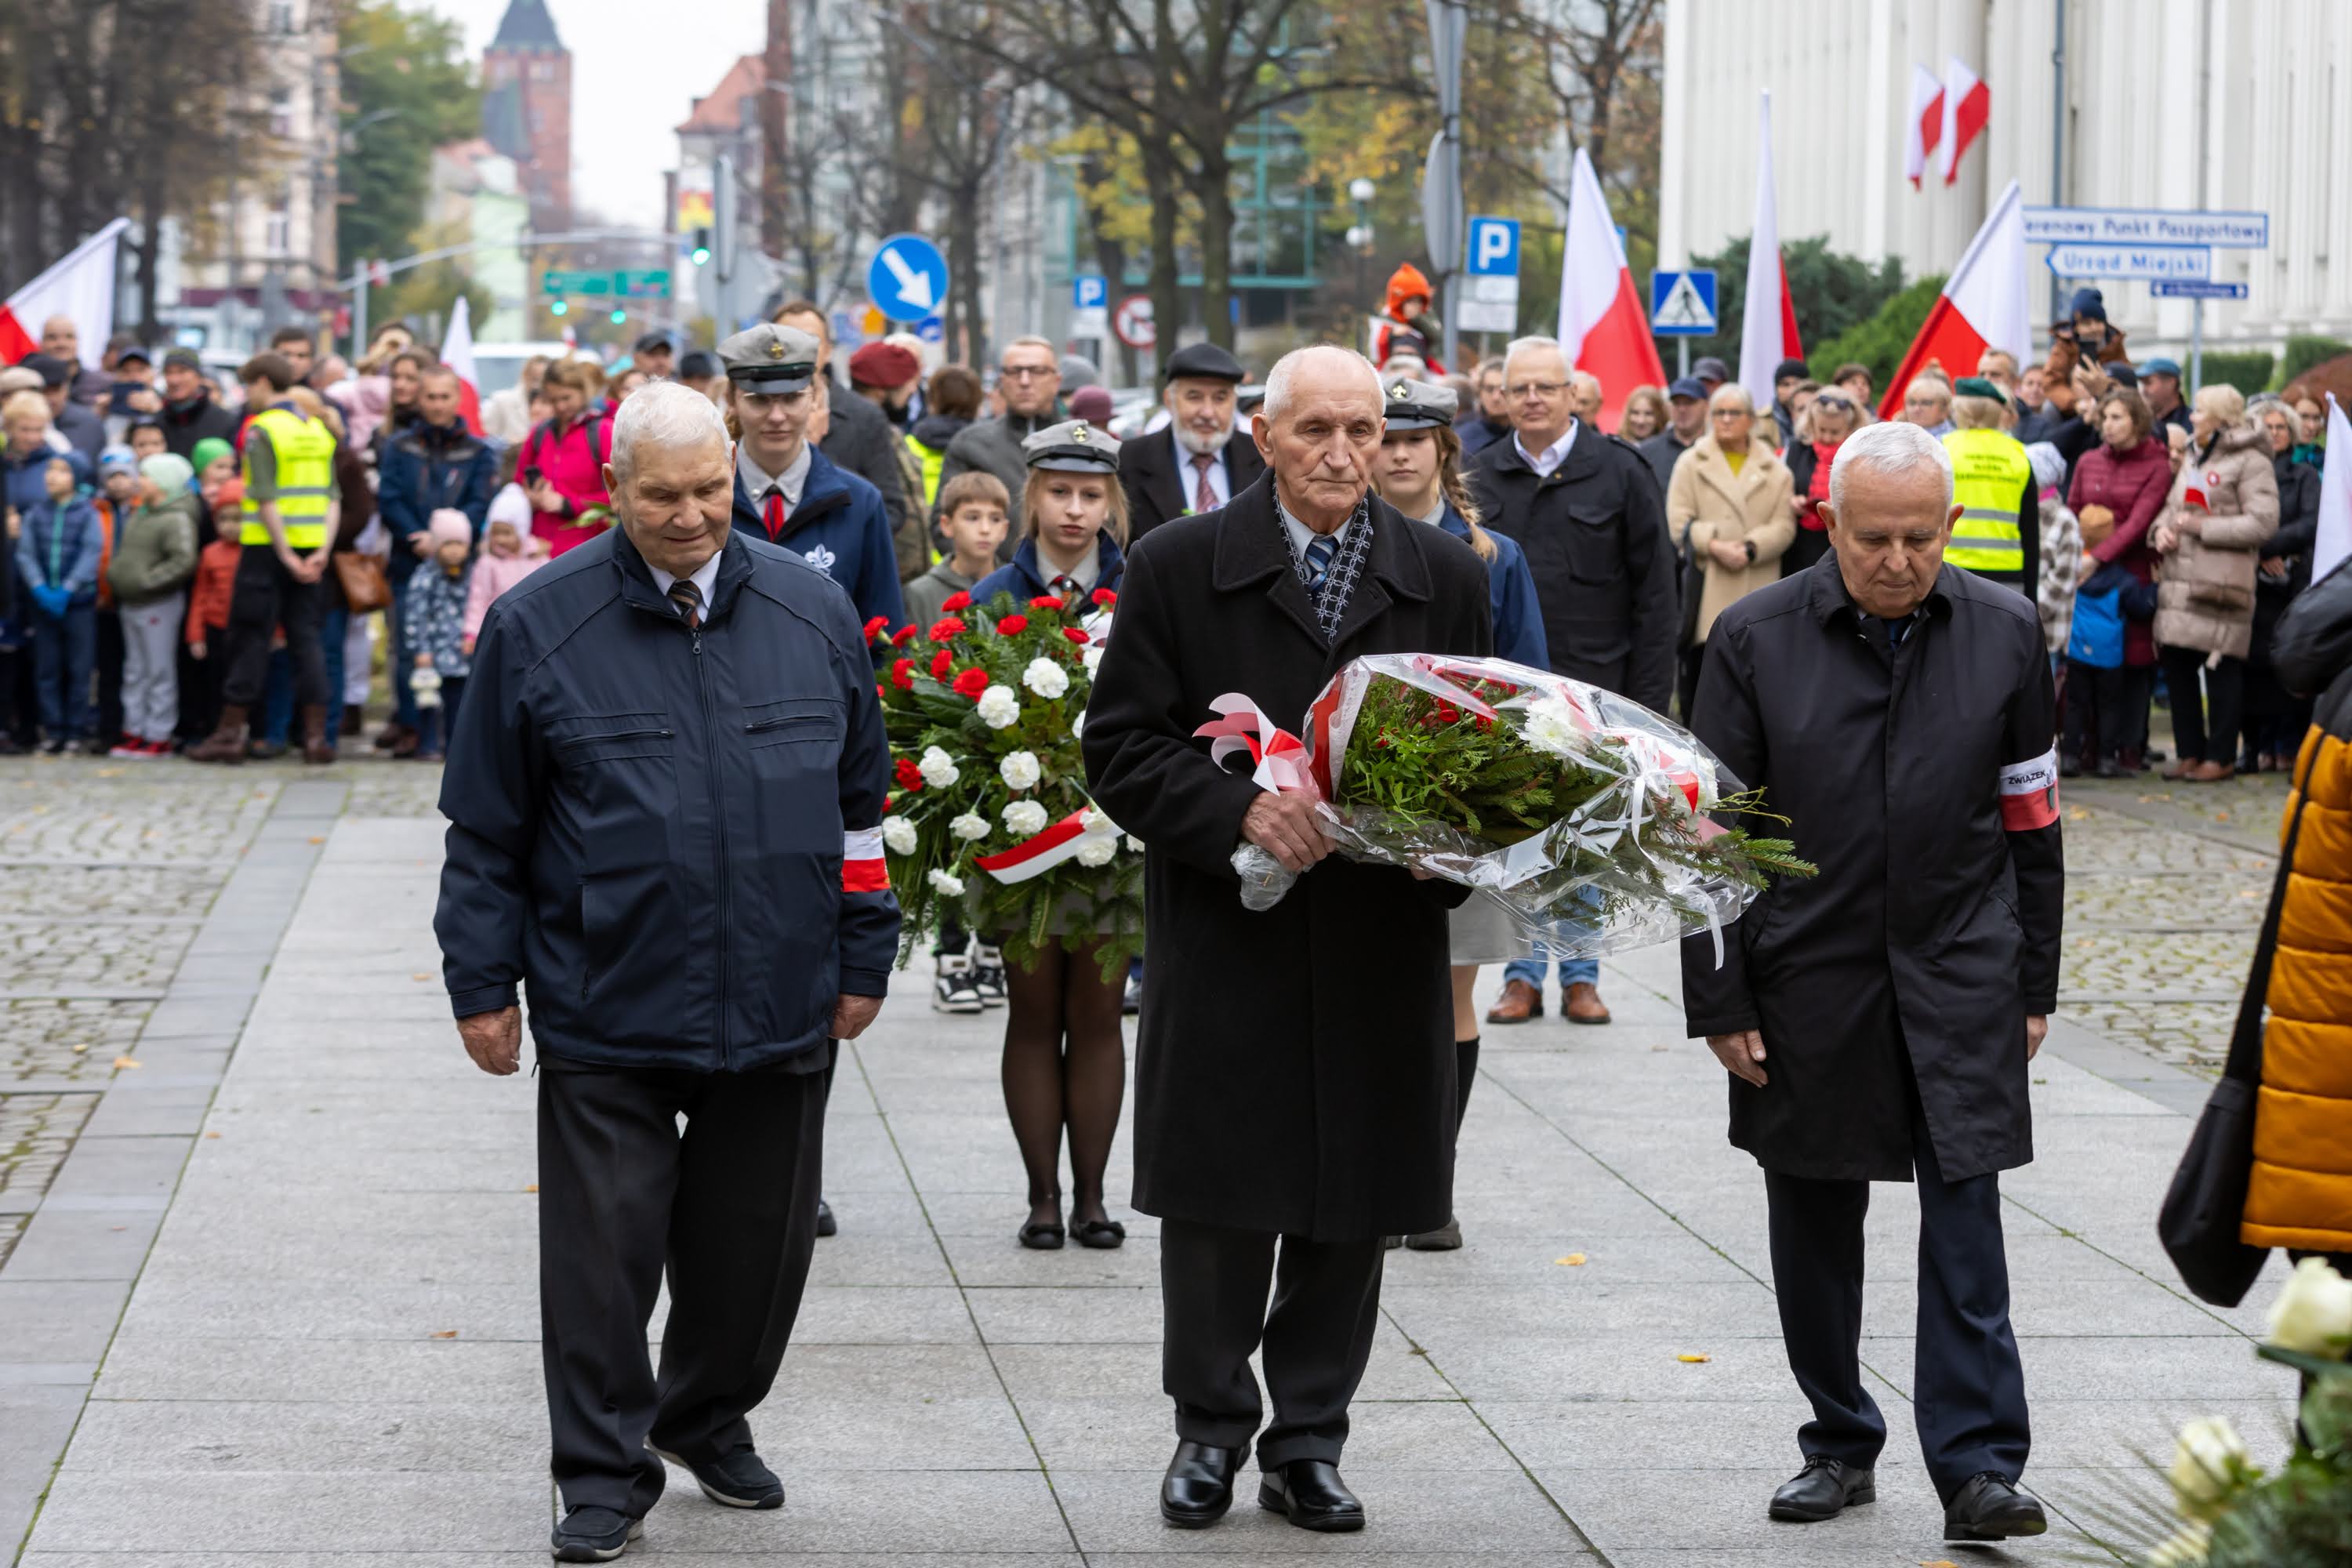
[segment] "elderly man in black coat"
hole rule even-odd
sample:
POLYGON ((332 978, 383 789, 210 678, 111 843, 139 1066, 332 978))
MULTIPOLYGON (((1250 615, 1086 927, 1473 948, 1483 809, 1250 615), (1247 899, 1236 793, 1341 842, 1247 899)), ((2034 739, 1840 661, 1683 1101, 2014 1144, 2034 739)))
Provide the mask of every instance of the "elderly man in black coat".
POLYGON ((1236 425, 1236 393, 1246 374, 1239 360, 1216 344, 1202 342, 1181 348, 1169 359, 1161 403, 1171 417, 1167 428, 1137 436, 1121 445, 1119 478, 1128 500, 1131 542, 1175 517, 1221 509, 1257 479, 1265 467, 1247 431, 1236 425))
POLYGON ((1810 568, 1738 602, 1714 626, 1700 680, 1694 730, 1742 784, 1760 790, 1820 876, 1770 886, 1722 944, 1694 937, 1682 949, 1686 1017, 1730 1072, 1730 1138, 1765 1168, 1776 1291, 1786 1351, 1815 1417, 1798 1433, 1805 1468, 1771 1499, 1772 1518, 1812 1522, 1875 1498, 1873 1468, 1886 1430, 1858 1367, 1869 1182, 1915 1180, 1922 1215, 1913 1406, 1927 1470, 1945 1505, 1947 1539, 1979 1542, 2042 1531, 2042 1506, 2016 1488, 2030 1446, 2022 1373, 2010 1318, 1997 1173, 2032 1159, 2028 1072, 2055 1001, 2063 889, 2049 667, 2032 604, 1942 560, 1954 519, 1952 466, 1940 442, 1915 426, 1892 422, 1857 431, 1839 450, 1822 513, 1832 551, 1810 568))
POLYGON ((1355 1530, 1365 1517, 1336 1468, 1376 1325, 1384 1236, 1437 1228, 1449 1219, 1455 1096, 1446 914, 1466 890, 1398 869, 1333 858, 1308 805, 1220 769, 1193 732, 1226 692, 1250 696, 1276 724, 1302 730, 1308 705, 1346 660, 1374 653, 1486 654, 1491 646, 1486 567, 1466 546, 1368 494, 1385 423, 1378 374, 1353 351, 1326 346, 1298 351, 1276 363, 1252 434, 1271 471, 1223 509, 1165 522, 1129 556, 1116 625, 1087 711, 1083 747, 1095 799, 1148 845, 1147 900, 1153 972, 1137 1050, 1134 1206, 1160 1217, 1165 1378, 1180 1441, 1162 1488, 1161 1513, 1171 1525, 1198 1528, 1221 1518, 1253 1433, 1264 1478, 1258 1500, 1305 1529, 1355 1530), (1245 911, 1231 856, 1246 841, 1305 875, 1270 911, 1245 911), (1274 1420, 1265 1428, 1249 1357, 1261 1344, 1274 1420))

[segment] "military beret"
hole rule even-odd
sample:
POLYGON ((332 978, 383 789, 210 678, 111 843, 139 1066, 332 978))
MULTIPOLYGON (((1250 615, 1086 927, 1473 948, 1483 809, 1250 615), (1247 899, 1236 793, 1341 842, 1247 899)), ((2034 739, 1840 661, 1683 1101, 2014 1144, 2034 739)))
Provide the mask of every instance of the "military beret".
POLYGON ((719 342, 717 352, 731 383, 762 395, 786 394, 806 388, 815 374, 820 344, 813 335, 795 328, 763 322, 719 342))
POLYGON ((1022 442, 1024 461, 1029 468, 1079 472, 1114 473, 1118 468, 1120 441, 1080 419, 1073 419, 1036 431, 1022 442))
POLYGON ((2007 396, 1997 384, 1984 377, 1964 377, 1955 384, 1953 390, 1956 395, 1988 399, 2006 407, 2008 400, 2007 396))
POLYGON ((887 342, 873 342, 859 348, 849 358, 849 373, 852 384, 894 390, 917 377, 920 372, 920 362, 914 353, 900 346, 887 342))
POLYGON ((1388 432, 1422 430, 1451 426, 1457 407, 1457 395, 1452 387, 1423 382, 1408 377, 1391 378, 1385 386, 1384 406, 1388 432))
POLYGON ((1181 378, 1211 379, 1238 384, 1246 378, 1245 369, 1230 352, 1211 342, 1202 342, 1183 346, 1171 354, 1166 364, 1163 379, 1170 382, 1181 378))

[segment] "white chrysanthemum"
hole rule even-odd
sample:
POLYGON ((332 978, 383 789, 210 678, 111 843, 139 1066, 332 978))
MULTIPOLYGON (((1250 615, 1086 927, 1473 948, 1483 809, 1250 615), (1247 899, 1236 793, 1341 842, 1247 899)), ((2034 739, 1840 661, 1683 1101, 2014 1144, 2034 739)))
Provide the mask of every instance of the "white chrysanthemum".
POLYGON ((1086 647, 1082 655, 1082 660, 1085 670, 1090 679, 1096 675, 1104 654, 1104 647, 1099 641, 1086 647))
POLYGON ((1098 868, 1108 864, 1115 856, 1118 847, 1116 838, 1090 838, 1076 851, 1075 858, 1081 867, 1098 868))
POLYGON ((2345 1359, 2352 1340, 2352 1283, 2322 1258, 2310 1256, 2299 1261, 2269 1313, 2267 1342, 2277 1347, 2330 1359, 2345 1359))
POLYGON ((1044 805, 1034 800, 1019 800, 1009 804, 1001 814, 1008 830, 1025 837, 1042 832, 1049 821, 1048 814, 1044 805))
POLYGON ((1538 700, 1529 708, 1523 732, 1529 743, 1538 749, 1561 757, 1572 758, 1580 754, 1581 730, 1576 721, 1573 711, 1567 702, 1558 698, 1548 697, 1538 700))
POLYGON ((948 788, 960 780, 960 770, 952 757, 941 748, 935 745, 926 749, 917 765, 926 784, 934 788, 948 788))
POLYGON ((2189 1524, 2150 1551, 2145 1560, 2146 1568, 2204 1568, 2209 1562, 2212 1527, 2200 1521, 2189 1524))
POLYGON ((1081 711, 1072 717, 1071 731, 1073 739, 1082 738, 1085 717, 1085 713, 1081 711))
POLYGON ((2169 1475, 2179 1510, 2188 1519, 2210 1517, 2210 1511, 2232 1493, 2248 1468, 2248 1454, 2243 1443, 2226 1416, 2192 1420, 2180 1430, 2169 1475))
POLYGON ((1023 674, 1022 681, 1031 691, 1049 700, 1058 699, 1066 693, 1070 680, 1064 667, 1056 660, 1042 657, 1032 660, 1023 674))
POLYGON ((1008 728, 1018 721, 1020 707, 1018 695, 1012 688, 999 684, 991 684, 982 693, 976 705, 978 713, 987 726, 992 729, 1008 728))
POLYGON ((1131 852, 1137 854, 1144 854, 1146 847, 1143 842, 1138 837, 1130 834, 1126 837, 1125 841, 1126 847, 1131 852))
POLYGON ((965 890, 964 884, 961 879, 943 869, 935 868, 928 873, 928 880, 932 889, 943 896, 952 898, 961 896, 965 890))
POLYGON ((952 818, 949 826, 951 835, 958 838, 969 841, 975 841, 985 837, 991 830, 989 821, 975 813, 966 812, 952 818))
POLYGON ((902 856, 914 853, 918 847, 919 837, 914 825, 907 818, 901 816, 892 815, 886 817, 880 826, 885 845, 892 852, 902 856))
POLYGON ((1000 774, 1007 787, 1016 792, 1027 790, 1037 784, 1042 777, 1042 767, 1038 759, 1033 752, 1024 750, 1008 754, 1000 763, 1000 774))

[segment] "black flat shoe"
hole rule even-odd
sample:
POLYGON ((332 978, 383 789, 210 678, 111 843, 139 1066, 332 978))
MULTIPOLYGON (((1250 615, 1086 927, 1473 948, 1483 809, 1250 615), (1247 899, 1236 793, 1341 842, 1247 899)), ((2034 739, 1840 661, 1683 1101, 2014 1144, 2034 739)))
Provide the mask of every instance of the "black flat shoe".
POLYGON ((1771 1520, 1796 1522, 1818 1522, 1832 1519, 1847 1506, 1872 1503, 1875 1498, 1874 1470, 1855 1468, 1823 1455, 1808 1456, 1803 1470, 1774 1492, 1767 1512, 1771 1520))
POLYGON ((1020 1245, 1027 1248, 1040 1250, 1059 1250, 1065 1246, 1066 1235, 1065 1226, 1058 1222, 1037 1221, 1024 1225, 1017 1235, 1020 1245))
POLYGON ((695 1463, 676 1453, 648 1443, 649 1449, 667 1462, 677 1465, 692 1474, 704 1495, 714 1502, 735 1509, 763 1510, 781 1509, 786 1494, 780 1479, 758 1457, 755 1450, 746 1448, 709 1463, 695 1463))
POLYGON ((1411 1249, 1420 1251, 1444 1251, 1458 1249, 1463 1246, 1463 1239, 1458 1218, 1450 1216, 1445 1225, 1436 1230, 1411 1235, 1405 1238, 1404 1245, 1411 1249))
POLYGON ((1244 1451, 1239 1448, 1224 1448, 1187 1440, 1180 1442, 1164 1476, 1160 1506, 1163 1519, 1173 1527, 1198 1530, 1214 1522, 1229 1511, 1234 1481, 1244 1451))
POLYGON ((1336 1464, 1324 1460, 1300 1459, 1264 1473, 1258 1500, 1262 1508, 1285 1514, 1293 1526, 1321 1532, 1342 1532, 1361 1530, 1366 1522, 1362 1505, 1341 1481, 1336 1464))
POLYGON ((1094 1249, 1115 1249, 1122 1245, 1126 1236, 1122 1223, 1107 1219, 1072 1220, 1068 1228, 1070 1234, 1082 1247, 1094 1249))
POLYGON ((551 1531, 551 1552, 554 1561, 569 1563, 597 1563, 614 1561, 624 1555, 629 1543, 643 1536, 643 1521, 601 1506, 586 1505, 570 1510, 551 1531))
POLYGON ((2043 1534, 2047 1528, 2046 1516, 2039 1500, 2019 1490, 2011 1480, 1995 1472, 1984 1472, 1971 1479, 1947 1508, 1944 1537, 1947 1541, 1986 1542, 2043 1534))
POLYGON ((819 1201, 815 1233, 818 1237, 830 1237, 837 1233, 837 1225, 834 1215, 826 1202, 821 1197, 819 1201))

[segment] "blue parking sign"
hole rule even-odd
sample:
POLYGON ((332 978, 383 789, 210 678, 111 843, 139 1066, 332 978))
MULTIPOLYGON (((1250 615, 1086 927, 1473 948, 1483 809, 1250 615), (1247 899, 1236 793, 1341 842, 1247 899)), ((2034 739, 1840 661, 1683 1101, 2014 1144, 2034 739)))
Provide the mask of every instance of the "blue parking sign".
POLYGON ((1101 275, 1081 274, 1073 277, 1073 309, 1079 310, 1108 308, 1108 279, 1101 275))
POLYGON ((1519 271, 1520 226, 1517 219, 1491 216, 1472 216, 1466 223, 1466 271, 1473 276, 1517 277, 1519 271))

